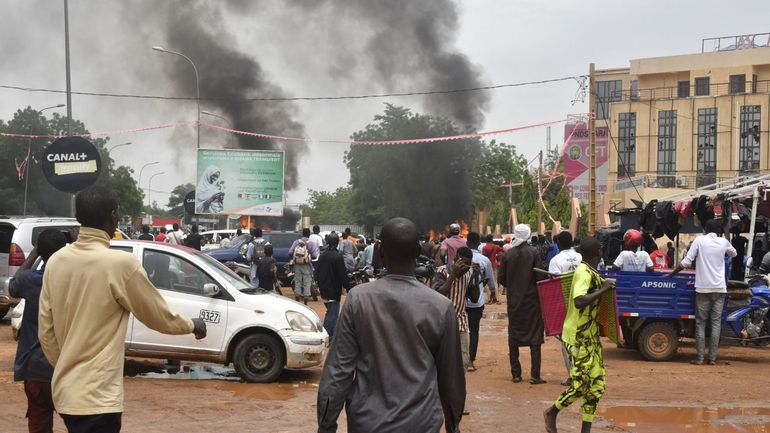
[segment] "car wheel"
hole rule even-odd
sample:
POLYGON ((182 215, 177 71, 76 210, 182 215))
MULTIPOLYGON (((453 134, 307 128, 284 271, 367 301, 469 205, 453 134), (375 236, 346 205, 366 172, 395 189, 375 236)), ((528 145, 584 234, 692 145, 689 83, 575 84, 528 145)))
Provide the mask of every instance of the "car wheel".
POLYGON ((649 361, 665 361, 670 359, 676 354, 678 347, 678 337, 674 325, 670 323, 660 322, 656 322, 646 326, 641 330, 638 341, 638 349, 645 359, 649 361))
POLYGON ((275 381, 282 372, 286 362, 284 350, 282 342, 273 336, 265 334, 254 334, 248 336, 238 343, 234 352, 233 364, 239 376, 248 382, 257 383, 266 383, 275 381))

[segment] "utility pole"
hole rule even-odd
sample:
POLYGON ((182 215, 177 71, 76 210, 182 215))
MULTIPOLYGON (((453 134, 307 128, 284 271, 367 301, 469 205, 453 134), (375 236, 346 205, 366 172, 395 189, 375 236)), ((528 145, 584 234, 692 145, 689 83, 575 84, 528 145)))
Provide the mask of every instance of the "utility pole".
POLYGON ((538 196, 537 213, 537 225, 536 232, 541 235, 540 230, 542 223, 542 209, 543 205, 542 200, 542 188, 541 175, 543 167, 543 152, 542 149, 539 153, 539 163, 537 177, 537 192, 538 196))
POLYGON ((596 116, 595 67, 595 63, 590 63, 589 70, 589 156, 590 160, 589 165, 589 190, 588 229, 589 235, 593 235, 596 230, 597 217, 596 212, 596 139, 595 120, 596 116))

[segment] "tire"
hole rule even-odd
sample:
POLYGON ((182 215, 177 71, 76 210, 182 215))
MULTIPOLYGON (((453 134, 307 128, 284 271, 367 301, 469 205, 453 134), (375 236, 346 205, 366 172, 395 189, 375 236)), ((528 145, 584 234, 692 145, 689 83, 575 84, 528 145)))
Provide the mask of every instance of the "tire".
POLYGON ((679 341, 677 333, 673 324, 664 322, 654 322, 644 327, 641 331, 638 338, 638 350, 647 361, 666 361, 671 359, 677 352, 679 341))
POLYGON ((273 336, 265 334, 253 334, 246 337, 238 343, 234 351, 233 362, 236 371, 241 378, 248 382, 255 383, 267 383, 275 381, 284 369, 286 362, 286 356, 282 342, 273 336))

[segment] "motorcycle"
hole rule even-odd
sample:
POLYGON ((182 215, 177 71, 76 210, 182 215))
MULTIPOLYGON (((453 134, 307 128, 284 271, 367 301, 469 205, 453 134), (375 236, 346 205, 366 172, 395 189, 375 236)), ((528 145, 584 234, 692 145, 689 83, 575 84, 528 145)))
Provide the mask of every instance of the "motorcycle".
POLYGON ((433 277, 436 271, 436 268, 434 260, 424 255, 420 255, 417 260, 415 271, 415 277, 424 284, 430 286, 433 277))
POLYGON ((356 270, 348 274, 349 279, 350 279, 354 286, 365 283, 370 282, 375 280, 374 273, 374 268, 368 265, 364 267, 356 270))
POLYGON ((759 346, 770 345, 770 318, 767 313, 770 309, 770 277, 759 274, 749 277, 748 283, 736 283, 731 281, 731 286, 728 291, 727 308, 727 316, 725 320, 725 325, 730 331, 726 337, 732 340, 739 340, 741 345, 753 344, 759 346))

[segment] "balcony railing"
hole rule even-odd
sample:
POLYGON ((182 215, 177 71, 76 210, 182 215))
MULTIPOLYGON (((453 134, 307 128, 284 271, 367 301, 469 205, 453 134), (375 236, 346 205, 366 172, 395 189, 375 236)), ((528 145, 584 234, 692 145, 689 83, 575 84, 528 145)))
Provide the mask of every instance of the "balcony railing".
POLYGON ((675 99, 702 96, 710 96, 739 95, 755 93, 770 93, 770 80, 761 80, 759 81, 747 81, 742 85, 735 83, 721 83, 709 84, 707 94, 704 87, 698 86, 691 84, 687 93, 680 93, 681 89, 678 87, 662 87, 646 89, 626 90, 612 92, 607 101, 601 101, 602 98, 597 97, 597 102, 624 102, 642 100, 658 100, 675 99), (696 96, 696 86, 699 91, 696 96))
POLYGON ((721 51, 729 51, 765 47, 770 46, 770 33, 759 33, 755 34, 741 35, 702 39, 702 53, 721 51))

